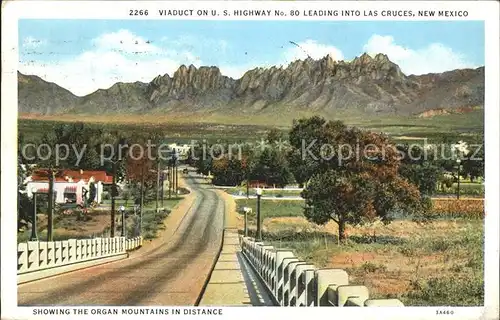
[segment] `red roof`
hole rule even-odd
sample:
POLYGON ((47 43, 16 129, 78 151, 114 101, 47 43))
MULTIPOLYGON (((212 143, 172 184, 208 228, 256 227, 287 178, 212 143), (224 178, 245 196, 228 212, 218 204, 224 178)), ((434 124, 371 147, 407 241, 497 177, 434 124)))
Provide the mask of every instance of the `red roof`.
MULTIPOLYGON (((96 182, 100 181, 104 183, 112 183, 112 176, 108 176, 105 171, 99 171, 81 170, 83 171, 75 170, 61 170, 55 178, 55 182, 65 182, 69 181, 65 178, 67 177, 71 178, 75 183, 83 179, 87 183, 92 176, 96 182)), ((31 177, 33 181, 48 181, 47 171, 45 168, 40 170, 35 170, 31 177)))

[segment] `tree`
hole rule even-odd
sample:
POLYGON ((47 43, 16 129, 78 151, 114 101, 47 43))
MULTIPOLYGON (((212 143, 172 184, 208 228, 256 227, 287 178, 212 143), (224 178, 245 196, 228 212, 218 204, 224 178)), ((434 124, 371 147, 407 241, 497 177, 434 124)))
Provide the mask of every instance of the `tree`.
POLYGON ((485 158, 484 147, 484 143, 477 145, 465 155, 465 158, 462 163, 462 175, 469 177, 473 181, 480 177, 484 177, 484 162, 485 158))
POLYGON ((357 224, 379 218, 384 222, 388 222, 393 218, 392 213, 398 210, 405 210, 415 213, 422 209, 420 193, 417 187, 399 174, 400 160, 397 150, 390 142, 386 136, 353 128, 348 128, 340 122, 329 122, 323 124, 320 130, 312 130, 306 131, 309 139, 313 138, 324 143, 314 147, 319 153, 310 157, 319 163, 315 164, 310 161, 307 165, 310 169, 315 168, 301 196, 306 200, 304 212, 307 219, 318 224, 324 224, 330 220, 336 221, 339 228, 339 240, 344 241, 346 224, 357 224), (328 144, 328 148, 324 148, 324 144, 328 144), (331 150, 325 154, 325 150, 331 150))
POLYGON ((19 134, 18 139, 18 162, 17 166, 18 186, 18 217, 17 219, 18 231, 22 231, 26 227, 28 223, 32 223, 33 202, 28 196, 26 190, 26 179, 31 173, 30 167, 24 160, 22 153, 22 148, 24 141, 24 135, 19 134))
POLYGON ((426 195, 432 195, 436 190, 439 179, 442 174, 441 169, 436 163, 431 155, 426 154, 422 147, 414 146, 410 149, 409 144, 397 145, 397 149, 401 156, 401 165, 399 169, 399 174, 407 179, 412 183, 417 186, 421 194, 426 195))
POLYGON ((288 160, 285 153, 275 148, 266 148, 259 154, 256 162, 251 174, 251 178, 261 181, 265 181, 269 185, 276 185, 280 187, 286 186, 292 179, 292 174, 289 168, 288 160))
POLYGON ((213 178, 213 183, 218 185, 222 185, 235 186, 240 185, 245 178, 245 173, 243 165, 241 160, 235 158, 231 158, 227 155, 226 155, 220 159, 213 160, 212 170, 213 178))
POLYGON ((91 182, 89 185, 89 196, 87 202, 89 204, 91 204, 95 199, 97 194, 97 190, 96 186, 94 182, 91 182))
POLYGON ((315 173, 326 171, 334 162, 325 160, 325 158, 319 156, 323 153, 322 146, 335 143, 335 136, 346 127, 341 121, 333 121, 327 122, 324 118, 317 116, 309 118, 305 118, 293 121, 293 125, 289 135, 290 149, 288 152, 288 160, 292 174, 294 175, 296 181, 301 185, 305 184, 315 173))
POLYGON ((45 133, 42 137, 42 142, 50 146, 52 150, 52 157, 46 161, 38 164, 48 166, 46 162, 50 162, 50 164, 69 169, 76 169, 93 170, 101 168, 100 158, 101 144, 105 143, 102 138, 106 136, 101 129, 95 129, 81 122, 67 124, 56 124, 52 132, 45 133), (60 152, 59 159, 55 159, 55 153, 57 147, 60 152), (81 159, 76 153, 81 153, 81 159))
POLYGON ((144 193, 147 194, 155 188, 157 175, 155 171, 156 169, 156 163, 145 155, 144 154, 141 158, 139 148, 135 148, 130 156, 126 159, 125 164, 126 175, 128 183, 141 183, 144 176, 144 193))

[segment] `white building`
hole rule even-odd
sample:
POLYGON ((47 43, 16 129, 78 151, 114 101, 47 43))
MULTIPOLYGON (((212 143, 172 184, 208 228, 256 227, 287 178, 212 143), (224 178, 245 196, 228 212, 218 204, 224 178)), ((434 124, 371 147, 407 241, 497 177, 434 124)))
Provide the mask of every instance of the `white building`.
MULTIPOLYGON (((72 203, 82 204, 84 199, 84 193, 87 192, 87 200, 90 194, 90 189, 93 184, 96 189, 96 195, 94 200, 98 203, 102 203, 102 199, 103 189, 105 184, 112 184, 112 176, 108 176, 105 171, 82 171, 65 170, 55 177, 54 182, 55 202, 59 203, 74 202, 72 203)), ((33 192, 42 193, 47 193, 49 188, 48 176, 46 170, 36 170, 27 180, 27 184, 26 189, 28 197, 32 197, 33 192)))

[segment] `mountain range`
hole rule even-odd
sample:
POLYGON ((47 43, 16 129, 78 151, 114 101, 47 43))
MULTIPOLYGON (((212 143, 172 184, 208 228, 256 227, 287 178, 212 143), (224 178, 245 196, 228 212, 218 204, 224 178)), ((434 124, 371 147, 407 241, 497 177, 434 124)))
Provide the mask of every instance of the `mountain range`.
POLYGON ((441 110, 465 110, 469 108, 482 107, 484 103, 484 67, 473 69, 459 69, 447 72, 422 75, 405 75, 397 64, 391 62, 384 53, 372 57, 366 53, 350 61, 335 61, 330 55, 316 61, 310 58, 295 61, 284 67, 258 68, 247 71, 239 80, 222 75, 220 69, 214 66, 208 67, 180 66, 173 75, 159 75, 150 82, 117 83, 107 89, 100 89, 81 98, 54 83, 46 82, 37 76, 18 73, 18 107, 20 113, 51 114, 72 113, 91 114, 132 114, 192 112, 232 115, 268 113, 276 115, 298 111, 308 111, 316 113, 333 114, 339 111, 354 111, 369 114, 420 115, 441 110))

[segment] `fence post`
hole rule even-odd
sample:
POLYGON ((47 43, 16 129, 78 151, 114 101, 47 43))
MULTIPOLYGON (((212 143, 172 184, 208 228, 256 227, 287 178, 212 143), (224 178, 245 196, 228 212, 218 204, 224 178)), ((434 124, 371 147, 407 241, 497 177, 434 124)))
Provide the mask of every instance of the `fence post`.
POLYGON ((296 306, 310 306, 309 300, 313 301, 315 299, 310 299, 311 294, 308 289, 312 287, 312 283, 310 283, 314 281, 314 274, 315 266, 311 264, 299 264, 296 268, 296 275, 297 283, 296 282, 297 301, 296 306))
POLYGON ((284 270, 284 262, 286 258, 295 258, 295 257, 292 251, 277 251, 276 256, 276 263, 275 286, 275 290, 273 291, 279 303, 283 300, 281 298, 283 294, 283 290, 284 270))
MULTIPOLYGON (((336 304, 338 300, 334 297, 329 297, 329 286, 337 287, 341 285, 348 285, 348 275, 346 271, 342 269, 318 269, 315 273, 316 291, 315 289, 316 302, 315 306, 324 306, 331 305, 330 301, 336 304)), ((336 290, 334 290, 334 296, 336 296, 336 290)))
POLYGON ((342 285, 337 287, 337 291, 338 299, 337 305, 340 307, 347 306, 364 306, 365 301, 369 299, 369 292, 367 286, 355 285, 342 285))
POLYGON ((26 272, 28 269, 28 244, 26 243, 19 243, 18 246, 18 265, 17 272, 20 273, 26 272))

